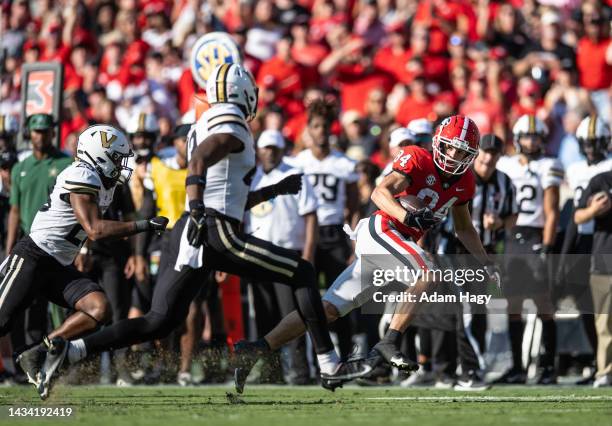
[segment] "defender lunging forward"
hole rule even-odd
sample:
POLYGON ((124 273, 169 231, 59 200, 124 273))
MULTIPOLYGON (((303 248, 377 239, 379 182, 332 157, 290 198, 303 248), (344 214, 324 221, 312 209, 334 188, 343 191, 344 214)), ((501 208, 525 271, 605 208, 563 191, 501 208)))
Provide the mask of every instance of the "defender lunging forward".
MULTIPOLYGON (((208 80, 207 95, 211 108, 202 115, 188 136, 189 174, 186 180, 189 213, 184 214, 173 228, 170 253, 164 254, 176 259, 174 268, 168 268, 160 278, 154 291, 151 310, 142 317, 120 322, 69 344, 68 360, 74 363, 89 354, 163 337, 185 320, 190 303, 200 290, 208 271, 216 270, 266 281, 284 283, 293 289, 299 313, 312 337, 321 369, 322 380, 347 380, 361 374, 362 362, 340 363, 331 341, 312 265, 296 253, 243 233, 240 228, 245 209, 277 195, 298 192, 302 181, 299 175, 289 176, 277 184, 249 193, 250 183, 255 171, 255 146, 248 122, 255 117, 257 106, 257 89, 249 72, 238 64, 226 64, 216 67, 208 80)), ((61 363, 65 355, 61 355, 56 362, 61 363)))
MULTIPOLYGON (((61 326, 49 334, 42 343, 22 353, 17 360, 31 382, 39 387, 46 387, 58 364, 43 362, 47 348, 51 353, 62 349, 57 343, 93 330, 107 319, 107 301, 100 286, 75 269, 72 264, 85 239, 99 240, 105 238, 126 236, 150 230, 164 230, 168 219, 161 217, 133 222, 120 222, 103 220, 102 215, 111 203, 116 185, 125 172, 127 180, 131 171, 126 165, 128 157, 133 155, 127 139, 123 133, 113 127, 105 125, 95 125, 85 130, 78 138, 77 161, 60 173, 49 199, 35 216, 30 235, 23 238, 17 243, 3 264, 4 276, 0 285, 0 336, 10 332, 13 319, 39 295, 61 306, 75 310, 74 314, 67 318, 61 326)), ((46 391, 40 394, 46 398, 46 391)))

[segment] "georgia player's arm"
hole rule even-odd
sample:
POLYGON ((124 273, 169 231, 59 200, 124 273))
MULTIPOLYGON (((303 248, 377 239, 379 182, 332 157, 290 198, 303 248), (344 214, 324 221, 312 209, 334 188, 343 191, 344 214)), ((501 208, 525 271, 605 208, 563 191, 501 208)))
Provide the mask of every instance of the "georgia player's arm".
POLYGON ((478 233, 474 227, 467 203, 466 204, 453 206, 451 211, 454 225, 454 229, 458 239, 462 242, 466 249, 482 263, 485 264, 489 262, 488 256, 483 246, 478 233))
POLYGON ((410 181, 409 177, 395 171, 393 171, 385 176, 381 182, 376 186, 371 195, 371 199, 376 205, 376 206, 387 214, 402 222, 403 222, 407 214, 407 212, 399 203, 394 196, 404 191, 410 185, 410 181))
POLYGON ((141 231, 137 230, 136 222, 121 222, 117 221, 103 220, 99 207, 96 201, 95 196, 91 194, 77 193, 72 192, 70 195, 70 203, 74 211, 76 218, 91 241, 95 241, 107 238, 117 238, 135 234, 141 231))
POLYGON ((550 186, 544 190, 543 204, 544 216, 544 224, 542 241, 543 245, 552 246, 555 242, 557 224, 558 224, 560 212, 559 211, 559 186, 550 186))
MULTIPOLYGON (((209 136, 201 143, 194 150, 188 165, 188 175, 205 177, 207 168, 217 163, 231 153, 243 149, 243 143, 236 137, 230 134, 217 133, 209 136)), ((190 184, 186 186, 186 190, 189 201, 202 200, 204 187, 202 183, 190 184)))

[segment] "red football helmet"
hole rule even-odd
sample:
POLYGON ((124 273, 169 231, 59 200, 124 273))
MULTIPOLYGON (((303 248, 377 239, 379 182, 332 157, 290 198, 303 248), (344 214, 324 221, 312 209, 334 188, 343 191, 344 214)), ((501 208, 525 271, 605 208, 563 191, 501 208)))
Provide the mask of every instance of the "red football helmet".
POLYGON ((450 174, 457 175, 463 174, 472 164, 478 154, 480 135, 479 131, 475 123, 468 117, 461 115, 454 115, 443 120, 438 126, 432 139, 433 157, 435 164, 443 171, 450 174), (448 156, 447 151, 449 147, 465 152, 464 158, 458 159, 448 156))

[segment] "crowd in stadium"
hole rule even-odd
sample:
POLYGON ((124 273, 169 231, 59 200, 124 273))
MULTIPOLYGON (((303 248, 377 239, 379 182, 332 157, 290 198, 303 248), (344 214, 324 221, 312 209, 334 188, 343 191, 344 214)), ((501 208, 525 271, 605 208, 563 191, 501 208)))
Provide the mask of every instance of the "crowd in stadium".
MULTIPOLYGON (((436 127, 447 117, 459 113, 474 120, 481 134, 481 159, 487 152, 511 181, 518 167, 507 158, 521 149, 518 139, 523 134, 537 134, 547 158, 555 159, 543 192, 550 186, 560 187, 552 214, 544 195, 521 201, 519 191, 501 177, 492 187, 504 197, 489 225, 478 222, 484 245, 492 253, 504 253, 504 243, 517 234, 506 221, 535 199, 534 211, 543 209, 542 223, 516 223, 541 230, 533 241, 544 248, 533 251, 540 257, 562 253, 565 230, 571 228, 574 215, 558 216, 566 200, 576 199, 575 208, 587 209, 563 172, 586 158, 579 142, 580 125, 588 116, 609 142, 612 88, 611 3, 603 0, 255 0, 211 1, 196 0, 3 0, 0 27, 0 228, 4 254, 9 254, 19 237, 28 234, 35 214, 45 202, 57 174, 75 158, 78 134, 96 122, 124 129, 136 153, 131 183, 117 192, 107 216, 115 220, 162 215, 170 218, 169 229, 184 211, 188 130, 196 120, 195 99, 203 90, 193 78, 189 59, 192 47, 201 35, 215 31, 227 32, 239 47, 244 65, 253 73, 259 90, 259 113, 250 124, 259 149, 276 148, 268 159, 260 153, 259 162, 277 167, 274 153, 286 154, 286 164, 305 164, 304 153, 314 145, 308 128, 312 114, 330 118, 331 145, 346 156, 342 178, 346 184, 338 221, 317 205, 316 197, 304 188, 294 215, 303 216, 304 235, 292 235, 290 225, 258 223, 271 205, 263 203, 247 214, 251 233, 298 251, 318 269, 322 289, 327 288, 353 259, 349 239, 338 231, 346 221, 352 225, 377 210, 370 198, 380 176, 402 147, 413 144, 429 149, 436 127), (46 114, 34 114, 20 124, 22 65, 37 62, 59 62, 63 67, 63 108, 58 122, 46 114), (32 145, 27 151, 17 151, 17 133, 23 133, 32 145), (324 104, 332 107, 326 113, 312 107, 324 104), (546 236, 547 223, 553 223, 553 232, 546 236), (60 146, 51 147, 58 132, 60 146)), ((228 325, 232 318, 242 318, 245 337, 257 338, 268 332, 293 304, 292 295, 275 286, 253 286, 242 280, 239 312, 225 313, 221 299, 228 276, 217 271, 207 278, 216 283, 192 303, 186 323, 165 341, 151 342, 117 351, 93 362, 95 376, 124 385, 139 383, 218 383, 227 381, 228 325), (191 366, 197 359, 200 371, 191 366)), ((432 385, 448 389, 458 384, 458 363, 465 388, 484 389, 487 314, 473 312, 474 321, 465 324, 459 313, 437 330, 435 322, 421 321, 404 335, 404 348, 422 367, 409 378, 382 366, 364 384, 400 382, 405 386, 432 385)), ((112 321, 140 316, 149 310, 165 237, 145 233, 128 240, 86 243, 74 264, 100 281, 112 306, 112 321)), ((10 360, 11 350, 39 341, 51 326, 68 314, 44 302, 33 304, 13 326, 9 338, 0 339, 0 374, 8 383, 26 381, 10 360)), ((571 363, 587 368, 583 382, 612 386, 612 323, 597 317, 607 313, 592 307, 582 318, 580 334, 587 337, 590 354, 571 363)), ((264 364, 257 379, 264 383, 312 384, 314 375, 310 343, 303 337, 264 364)), ((378 341, 381 316, 352 313, 331 327, 342 355, 348 357, 354 344, 363 355, 378 341)), ((553 310, 539 307, 543 341, 536 382, 552 385, 571 368, 561 359, 553 310)), ((513 366, 498 379, 500 383, 527 383, 522 351, 524 319, 514 311, 507 324, 513 366)), ((462 252, 445 223, 430 232, 428 250, 439 253, 462 252)), ((90 375, 75 367, 70 382, 92 380, 90 375)), ((336 200, 336 191, 317 175, 311 186, 324 185, 336 200)), ((475 223, 488 214, 482 205, 473 211, 475 223)), ((565 295, 551 290, 547 303, 554 304, 565 295)), ((599 172, 612 171, 612 162, 604 163, 599 172)), ((612 286, 606 281, 607 293, 609 311, 612 286)), ((477 173, 486 182, 496 165, 489 172, 477 173)), ((589 288, 588 267, 581 285, 589 288)))

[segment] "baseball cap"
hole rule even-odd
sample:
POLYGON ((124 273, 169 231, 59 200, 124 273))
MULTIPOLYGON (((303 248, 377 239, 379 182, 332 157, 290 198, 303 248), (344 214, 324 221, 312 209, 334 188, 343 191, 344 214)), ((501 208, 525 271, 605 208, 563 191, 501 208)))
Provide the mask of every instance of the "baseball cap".
POLYGON ((433 128, 432 123, 428 120, 424 118, 419 118, 421 119, 416 119, 409 122, 407 126, 408 130, 415 134, 433 134, 433 128))
POLYGON ((54 119, 52 115, 43 113, 34 114, 29 116, 27 120, 27 126, 28 130, 46 130, 54 127, 54 119))
POLYGON ((409 141, 414 141, 414 136, 412 132, 405 127, 399 127, 392 131, 390 134, 389 148, 393 148, 398 147, 402 142, 409 141))
POLYGON ((560 16, 555 12, 549 10, 544 12, 541 16, 540 20, 542 25, 551 25, 559 23, 561 21, 560 16))
POLYGON ((503 142, 501 138, 494 134, 486 134, 481 137, 479 147, 481 150, 488 151, 493 151, 497 153, 501 153, 503 149, 503 142))
POLYGON ((358 121, 362 118, 360 113, 356 110, 347 110, 342 114, 341 118, 341 122, 342 126, 348 126, 348 125, 358 121))
POLYGON ((281 132, 277 130, 268 129, 263 131, 260 136, 257 142, 257 148, 272 147, 276 147, 280 149, 285 149, 285 142, 283 136, 281 132))
POLYGON ((418 144, 429 143, 432 139, 433 127, 431 122, 424 118, 409 121, 407 128, 413 135, 413 140, 418 144))

